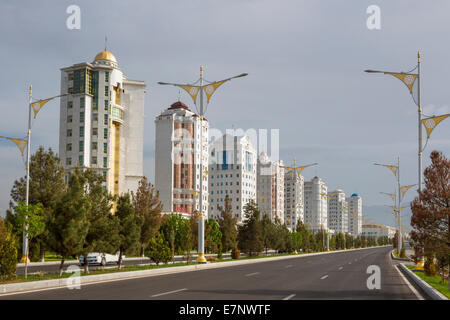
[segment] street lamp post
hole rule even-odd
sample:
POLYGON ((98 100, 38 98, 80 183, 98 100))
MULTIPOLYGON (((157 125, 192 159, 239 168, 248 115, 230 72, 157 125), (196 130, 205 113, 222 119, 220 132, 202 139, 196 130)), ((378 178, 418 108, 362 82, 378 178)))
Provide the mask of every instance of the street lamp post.
POLYGON ((200 118, 200 187, 199 196, 200 198, 199 203, 200 209, 198 229, 198 253, 197 262, 202 263, 206 263, 206 260, 204 256, 204 220, 205 216, 203 212, 203 178, 204 180, 203 167, 204 154, 203 145, 204 147, 203 138, 203 122, 206 111, 204 107, 204 92, 207 97, 207 105, 208 105, 211 97, 217 88, 223 84, 223 83, 236 78, 247 76, 247 73, 243 73, 239 75, 215 82, 210 82, 204 79, 203 74, 203 66, 200 66, 200 78, 192 84, 178 84, 174 83, 158 82, 161 85, 171 85, 179 87, 185 90, 190 95, 194 102, 195 106, 197 106, 197 94, 200 94, 199 110, 198 110, 200 118), (208 82, 205 85, 204 82, 208 82), (199 83, 199 85, 195 84, 199 83))

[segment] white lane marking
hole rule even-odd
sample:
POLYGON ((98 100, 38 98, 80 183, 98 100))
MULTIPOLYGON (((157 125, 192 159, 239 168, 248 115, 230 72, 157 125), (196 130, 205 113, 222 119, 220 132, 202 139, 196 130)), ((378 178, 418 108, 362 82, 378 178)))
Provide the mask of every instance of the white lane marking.
POLYGON ((187 288, 182 288, 184 289, 180 289, 171 291, 158 294, 153 295, 150 297, 156 297, 165 295, 174 293, 187 290, 187 288))
POLYGON ((326 276, 322 276, 320 279, 322 280, 328 278, 328 275, 324 275, 326 276))
POLYGON ((294 265, 289 265, 285 266, 285 268, 289 268, 293 266, 294 265))
POLYGON ((415 289, 403 274, 399 269, 398 266, 394 266, 394 267, 400 275, 405 283, 407 284, 409 288, 416 296, 419 300, 424 300, 423 296, 415 289))
POLYGON ((253 273, 247 274, 244 276, 251 276, 259 274, 259 272, 255 272, 253 273))
POLYGON ((342 270, 343 269, 342 265, 340 268, 339 266, 339 270, 342 270))
POLYGON ((351 264, 351 262, 347 263, 350 264, 351 264))
POLYGON ((282 299, 283 300, 289 300, 295 296, 295 294, 292 294, 282 299))

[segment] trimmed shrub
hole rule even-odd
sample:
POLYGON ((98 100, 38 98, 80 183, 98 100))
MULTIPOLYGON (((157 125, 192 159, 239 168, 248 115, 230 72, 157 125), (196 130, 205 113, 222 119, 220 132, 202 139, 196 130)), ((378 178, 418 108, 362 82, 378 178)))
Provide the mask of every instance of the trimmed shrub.
POLYGON ((240 250, 236 248, 234 248, 233 250, 232 248, 231 255, 232 259, 239 259, 240 257, 240 250))
POLYGON ((0 218, 0 279, 7 280, 15 277, 17 260, 17 253, 16 242, 13 234, 8 231, 4 225, 2 220, 0 218))

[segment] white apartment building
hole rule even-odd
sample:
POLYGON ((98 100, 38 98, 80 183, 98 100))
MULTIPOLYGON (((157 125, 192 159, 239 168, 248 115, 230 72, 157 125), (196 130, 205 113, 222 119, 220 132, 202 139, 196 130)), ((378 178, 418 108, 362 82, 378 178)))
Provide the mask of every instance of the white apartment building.
POLYGON ((374 237, 376 238, 386 236, 390 239, 393 239, 397 229, 392 227, 375 223, 368 223, 362 225, 362 231, 361 235, 367 237, 374 237))
POLYGON ((327 194, 328 202, 328 228, 329 228, 335 231, 336 234, 340 232, 344 234, 348 233, 348 214, 349 210, 348 204, 346 200, 345 194, 342 190, 339 189, 327 194))
POLYGON ((203 165, 202 199, 202 211, 207 217, 208 213, 208 180, 207 176, 208 152, 208 122, 205 118, 201 121, 199 115, 191 111, 184 103, 177 101, 155 118, 155 187, 160 193, 160 199, 163 205, 163 213, 177 213, 187 217, 195 211, 200 211, 200 192, 201 188, 200 165, 203 165))
POLYGON ((144 122, 144 99, 146 84, 142 81, 128 80, 120 68, 114 55, 106 49, 96 55, 92 63, 86 62, 73 65, 61 69, 61 94, 68 94, 60 98, 59 155, 68 173, 78 166, 85 168, 91 168, 104 177, 104 188, 115 195, 130 191, 136 191, 139 181, 143 175, 143 144, 144 122))
POLYGON ((292 231, 296 230, 298 221, 300 220, 304 223, 305 222, 304 215, 304 177, 299 174, 298 170, 290 170, 285 173, 284 182, 284 218, 286 226, 292 231))
POLYGON ((327 193, 328 189, 324 182, 320 178, 316 176, 310 181, 306 181, 304 184, 304 209, 305 223, 309 229, 315 232, 321 229, 327 230, 327 212, 328 208, 327 193))
POLYGON ((256 187, 257 181, 257 153, 248 136, 244 136, 240 137, 228 135, 224 135, 210 144, 210 162, 208 171, 209 203, 209 216, 216 218, 220 217, 220 208, 225 207, 225 197, 228 195, 231 199, 231 204, 233 215, 237 217, 239 223, 245 219, 244 212, 245 205, 252 199, 256 202, 257 191, 256 187))
POLYGON ((348 204, 348 232, 353 236, 359 236, 362 232, 362 197, 355 193, 348 198, 346 200, 348 204))
POLYGON ((283 160, 272 162, 266 152, 262 152, 258 158, 257 169, 257 203, 261 213, 261 219, 264 214, 269 215, 272 221, 275 221, 276 216, 284 224, 284 176, 283 160))

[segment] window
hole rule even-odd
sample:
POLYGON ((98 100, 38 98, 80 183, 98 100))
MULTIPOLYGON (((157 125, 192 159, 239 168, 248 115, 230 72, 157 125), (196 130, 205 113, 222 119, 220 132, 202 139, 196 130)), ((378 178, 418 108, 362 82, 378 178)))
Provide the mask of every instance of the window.
POLYGON ((80 108, 84 108, 85 106, 85 97, 81 97, 80 100, 80 108))
POLYGON ((68 115, 67 118, 67 123, 72 123, 72 115, 68 115))
POLYGON ((108 86, 105 86, 105 96, 108 96, 108 86))
POLYGON ((109 71, 106 71, 105 74, 105 82, 109 82, 109 71))
POLYGON ((79 158, 79 165, 82 166, 84 165, 84 159, 83 155, 80 155, 79 158))
POLYGON ((74 79, 74 75, 72 71, 71 73, 68 73, 68 80, 70 81, 74 79))
POLYGON ((73 108, 73 101, 68 101, 67 104, 67 108, 69 109, 73 108))
POLYGON ((66 165, 70 166, 72 164, 71 159, 72 158, 66 158, 66 165))
POLYGON ((93 115, 93 121, 98 121, 98 115, 99 114, 95 113, 93 115))
POLYGON ((93 128, 93 133, 91 133, 95 136, 99 135, 98 134, 98 128, 93 128))
POLYGON ((79 135, 80 137, 84 137, 84 126, 80 126, 80 131, 79 135))
POLYGON ((106 172, 103 172, 103 181, 106 182, 107 174, 106 172))
POLYGON ((108 137, 108 129, 106 128, 104 128, 104 139, 107 139, 108 137))
POLYGON ((68 89, 68 93, 71 94, 73 94, 73 87, 69 87, 68 89))
POLYGON ((104 110, 107 111, 108 111, 108 100, 104 100, 104 110))
POLYGON ((85 113, 84 112, 80 112, 80 123, 84 123, 85 117, 85 113))
POLYGON ((66 145, 66 151, 72 151, 72 144, 70 143, 66 145))
POLYGON ((103 150, 104 153, 107 153, 107 143, 104 143, 103 150))
POLYGON ((108 116, 106 113, 104 116, 104 125, 107 125, 108 123, 108 116))
POLYGON ((79 152, 84 152, 84 141, 82 140, 80 141, 79 142, 79 152))
POLYGON ((92 144, 92 148, 93 150, 97 150, 97 142, 93 142, 92 144))
POLYGON ((107 166, 107 157, 104 157, 103 160, 103 167, 106 168, 107 166))
POLYGON ((97 163, 97 157, 92 157, 92 164, 96 165, 97 163))
POLYGON ((72 135, 72 129, 68 129, 67 132, 67 137, 71 137, 72 135))

